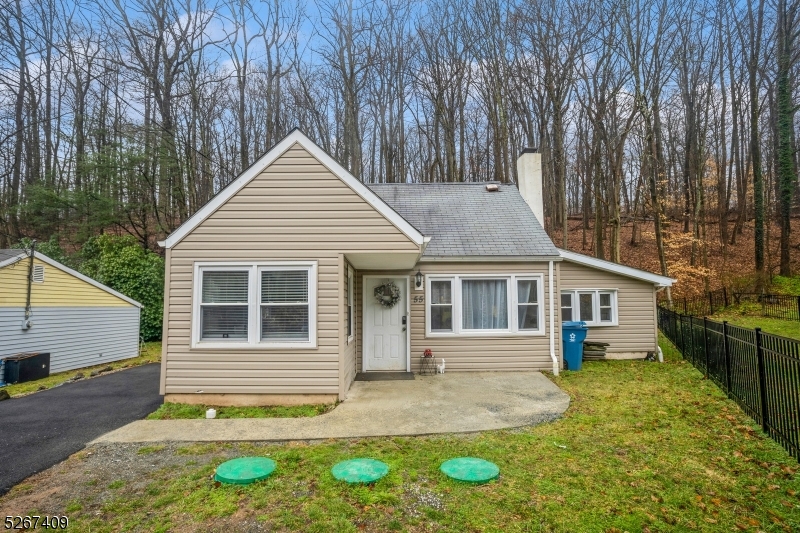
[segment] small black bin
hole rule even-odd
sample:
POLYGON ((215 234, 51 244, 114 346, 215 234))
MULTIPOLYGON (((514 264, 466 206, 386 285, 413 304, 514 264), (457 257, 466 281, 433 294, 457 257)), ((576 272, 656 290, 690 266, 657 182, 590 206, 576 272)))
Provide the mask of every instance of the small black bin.
POLYGON ((9 356, 4 358, 4 376, 3 380, 8 384, 27 382, 50 376, 50 352, 41 352, 39 353, 26 353, 9 356))

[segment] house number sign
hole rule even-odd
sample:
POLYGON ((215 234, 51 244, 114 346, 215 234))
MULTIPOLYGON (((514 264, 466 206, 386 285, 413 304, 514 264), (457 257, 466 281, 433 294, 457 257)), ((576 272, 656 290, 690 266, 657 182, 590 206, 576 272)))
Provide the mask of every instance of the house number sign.
POLYGON ((412 303, 424 303, 424 296, 414 296, 412 301, 414 302, 412 303))

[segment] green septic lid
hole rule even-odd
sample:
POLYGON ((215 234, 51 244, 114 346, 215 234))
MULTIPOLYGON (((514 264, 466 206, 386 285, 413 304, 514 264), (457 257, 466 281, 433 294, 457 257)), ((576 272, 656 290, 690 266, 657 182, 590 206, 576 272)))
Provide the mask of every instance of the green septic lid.
POLYGON ((499 468, 496 464, 482 459, 471 457, 453 458, 443 463, 440 468, 443 473, 449 477, 456 480, 477 483, 484 483, 496 478, 499 474, 499 468))
POLYGON ((276 468, 276 464, 273 460, 262 457, 242 457, 225 462, 217 467, 214 479, 219 482, 233 484, 249 484, 267 478, 273 473, 276 468))
POLYGON ((389 469, 388 465, 380 461, 366 458, 359 458, 341 462, 335 465, 331 471, 334 477, 338 480, 344 481, 351 484, 358 483, 372 483, 383 477, 388 473, 389 469))

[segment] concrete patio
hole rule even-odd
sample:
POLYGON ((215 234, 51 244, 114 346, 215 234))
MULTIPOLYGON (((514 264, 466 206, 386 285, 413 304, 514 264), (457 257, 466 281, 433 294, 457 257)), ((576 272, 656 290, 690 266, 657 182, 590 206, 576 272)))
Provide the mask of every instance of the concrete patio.
POLYGON ((329 413, 311 418, 152 420, 136 421, 100 437, 93 442, 228 441, 276 441, 456 433, 465 433, 528 426, 554 420, 561 416, 569 406, 569 396, 539 372, 477 372, 473 373, 449 373, 433 376, 417 376, 413 381, 358 381, 353 383, 346 400, 329 413))

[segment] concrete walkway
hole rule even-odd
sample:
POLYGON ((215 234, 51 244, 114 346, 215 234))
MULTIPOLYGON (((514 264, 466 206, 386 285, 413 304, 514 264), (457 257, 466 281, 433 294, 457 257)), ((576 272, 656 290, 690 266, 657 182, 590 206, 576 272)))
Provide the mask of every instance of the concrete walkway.
POLYGON ((100 437, 93 442, 221 441, 277 441, 473 432, 533 425, 558 418, 569 407, 569 396, 539 372, 481 372, 477 373, 447 373, 443 375, 418 377, 412 381, 354 382, 345 401, 328 414, 310 418, 298 418, 137 421, 100 437))

